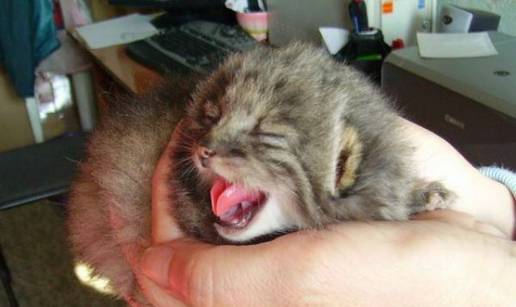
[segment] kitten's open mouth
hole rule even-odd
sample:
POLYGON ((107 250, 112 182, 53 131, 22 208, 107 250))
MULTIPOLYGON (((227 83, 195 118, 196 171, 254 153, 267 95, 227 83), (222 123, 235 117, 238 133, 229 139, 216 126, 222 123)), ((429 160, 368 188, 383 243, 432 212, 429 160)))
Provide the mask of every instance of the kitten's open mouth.
POLYGON ((265 202, 267 198, 264 192, 253 190, 249 190, 240 185, 228 182, 222 178, 217 178, 212 187, 210 193, 212 209, 213 213, 218 217, 217 223, 222 226, 237 229, 241 229, 246 227, 251 222, 253 218, 265 202))

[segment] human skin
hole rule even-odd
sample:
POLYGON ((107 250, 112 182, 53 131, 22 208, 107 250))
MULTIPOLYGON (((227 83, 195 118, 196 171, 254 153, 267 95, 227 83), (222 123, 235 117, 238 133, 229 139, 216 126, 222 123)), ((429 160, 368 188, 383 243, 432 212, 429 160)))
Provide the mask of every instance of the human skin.
POLYGON ((169 204, 166 181, 169 162, 165 152, 157 167, 153 181, 152 233, 154 245, 146 251, 137 271, 139 283, 148 300, 156 306, 259 306, 282 305, 398 306, 515 306, 514 289, 516 282, 516 246, 508 239, 514 230, 514 205, 512 195, 503 185, 482 176, 448 144, 426 130, 405 120, 407 137, 416 147, 414 168, 428 180, 439 180, 456 192, 458 197, 453 209, 464 213, 447 210, 425 213, 408 222, 349 222, 337 224, 320 231, 302 231, 280 237, 270 242, 247 246, 214 246, 185 238, 167 212, 169 204))

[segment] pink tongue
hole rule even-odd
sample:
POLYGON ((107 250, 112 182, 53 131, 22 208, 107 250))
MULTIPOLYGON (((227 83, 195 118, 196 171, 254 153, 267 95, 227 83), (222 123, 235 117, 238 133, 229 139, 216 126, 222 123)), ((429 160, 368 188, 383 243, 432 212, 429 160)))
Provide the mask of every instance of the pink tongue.
POLYGON ((218 178, 215 182, 210 191, 212 210, 215 215, 219 217, 223 216, 227 212, 234 207, 245 201, 253 203, 259 201, 261 197, 261 193, 254 191, 250 191, 246 190, 241 186, 235 184, 231 184, 227 182, 222 178, 218 178))

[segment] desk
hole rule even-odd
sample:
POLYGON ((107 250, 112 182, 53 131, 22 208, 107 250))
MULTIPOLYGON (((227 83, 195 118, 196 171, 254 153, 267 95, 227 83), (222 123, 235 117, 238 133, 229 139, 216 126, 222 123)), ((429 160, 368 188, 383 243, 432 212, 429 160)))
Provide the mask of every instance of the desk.
POLYGON ((134 94, 141 94, 158 82, 163 80, 162 76, 153 70, 142 65, 136 62, 129 57, 125 50, 125 45, 114 46, 98 49, 90 49, 81 44, 93 57, 99 68, 106 72, 109 76, 126 90, 134 94))
POLYGON ((498 52, 495 56, 488 57, 445 59, 424 59, 419 56, 417 47, 408 47, 392 52, 383 64, 383 73, 382 86, 389 97, 396 97, 398 105, 412 121, 438 134, 449 142, 471 162, 476 165, 501 165, 512 168, 516 168, 516 91, 516 84, 514 55, 516 51, 516 38, 499 32, 490 32, 489 35, 498 52))
POLYGON ((100 116, 104 113, 110 101, 114 97, 130 94, 141 94, 163 81, 163 77, 155 71, 135 61, 128 56, 125 49, 126 45, 120 45, 97 49, 89 49, 82 40, 77 39, 78 43, 91 55, 95 64, 92 70, 93 80, 97 106, 100 116))

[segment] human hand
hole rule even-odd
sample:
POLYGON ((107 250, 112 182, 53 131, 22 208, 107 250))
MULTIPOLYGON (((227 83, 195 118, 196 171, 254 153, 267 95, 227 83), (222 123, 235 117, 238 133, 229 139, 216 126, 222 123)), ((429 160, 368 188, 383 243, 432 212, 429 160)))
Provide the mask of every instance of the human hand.
POLYGON ((377 222, 371 223, 351 222, 334 225, 323 231, 302 231, 290 234, 262 244, 246 246, 215 246, 186 239, 177 240, 152 247, 146 252, 142 262, 142 271, 155 282, 153 296, 148 298, 157 306, 189 305, 194 306, 296 306, 300 305, 383 306, 508 306, 515 303, 513 296, 513 286, 516 281, 516 247, 509 241, 482 234, 476 231, 492 232, 494 228, 478 223, 467 215, 451 211, 436 211, 420 217, 418 221, 404 222, 377 222))
POLYGON ((401 119, 405 127, 404 132, 408 141, 412 143, 415 149, 414 158, 414 167, 419 177, 425 178, 429 181, 438 181, 455 193, 457 197, 450 209, 470 214, 477 220, 494 226, 504 233, 507 238, 511 238, 514 233, 516 220, 514 197, 507 187, 502 184, 484 176, 468 162, 447 142, 433 133, 405 119, 401 119))
MULTIPOLYGON (((230 305, 240 303, 250 305, 281 303, 302 304, 306 293, 311 293, 316 304, 316 298, 329 300, 338 299, 337 292, 345 294, 346 299, 325 303, 356 304, 351 300, 375 306, 367 300, 377 297, 366 291, 381 286, 375 280, 401 287, 391 293, 395 299, 401 290, 416 294, 423 286, 413 290, 416 281, 437 281, 449 286, 448 292, 457 289, 448 283, 449 279, 438 271, 449 258, 465 261, 459 265, 453 263, 450 273, 458 278, 469 278, 475 271, 482 282, 490 279, 486 272, 477 272, 476 267, 497 269, 501 263, 481 264, 484 253, 503 254, 505 244, 490 238, 486 240, 471 230, 500 234, 493 227, 476 222, 474 218, 456 213, 437 212, 425 214, 422 219, 438 219, 405 223, 379 222, 369 224, 353 223, 332 226, 329 231, 316 232, 305 231, 285 236, 264 244, 241 247, 221 246, 217 247, 184 239, 162 244, 183 237, 167 211, 170 206, 166 191, 166 177, 169 161, 165 152, 157 168, 153 182, 153 240, 156 245, 145 254, 141 268, 153 281, 140 274, 139 282, 147 298, 157 306, 170 306, 186 303, 193 305, 199 304, 230 305), (364 283, 348 284, 363 275, 373 288, 364 283), (411 258, 398 258, 391 253, 403 250, 411 258), (434 244, 438 236, 445 239, 442 246, 434 244), (416 267, 420 265, 427 270, 420 274, 416 267), (399 276, 406 276, 405 284, 400 284, 399 276), (372 265, 376 267, 361 271, 352 271, 358 268, 364 269, 372 265), (365 273, 377 274, 384 279, 371 276, 365 273), (329 274, 342 270, 347 274, 329 274), (449 223, 457 223, 460 227, 453 228, 449 223), (456 249, 464 244, 469 248, 456 249), (337 282, 331 285, 320 282, 337 282), (359 267, 361 259, 366 260, 359 267)), ((485 201, 491 201, 495 205, 507 191, 504 187, 482 176, 457 153, 454 149, 441 139, 412 123, 407 122, 407 137, 416 144, 416 170, 429 180, 440 180, 458 194, 458 203, 454 209, 461 210, 495 221, 498 228, 505 223, 498 224, 501 213, 485 215, 485 201)), ((507 257, 496 257, 491 260, 512 263, 507 257)), ((437 296, 433 283, 430 287, 436 300, 446 292, 437 296)), ((471 288, 483 285, 479 282, 471 288)), ((444 286, 439 291, 447 291, 444 286)))

